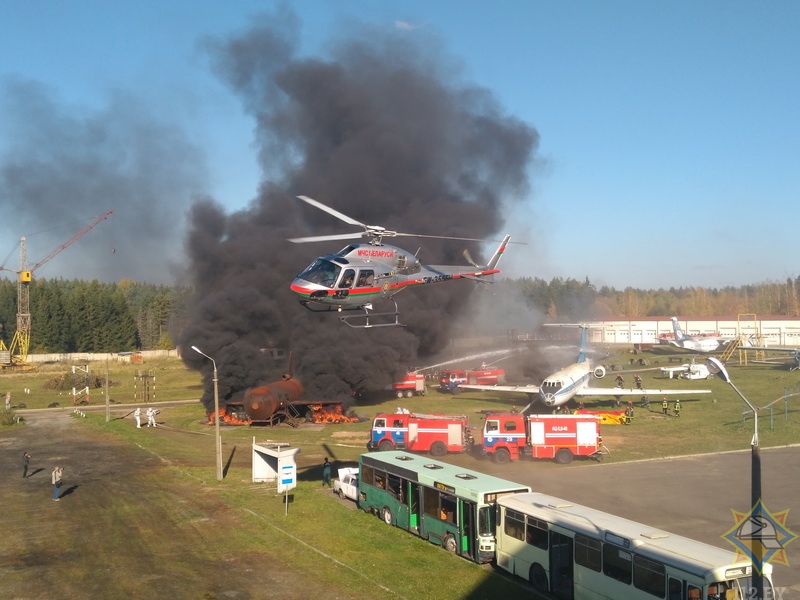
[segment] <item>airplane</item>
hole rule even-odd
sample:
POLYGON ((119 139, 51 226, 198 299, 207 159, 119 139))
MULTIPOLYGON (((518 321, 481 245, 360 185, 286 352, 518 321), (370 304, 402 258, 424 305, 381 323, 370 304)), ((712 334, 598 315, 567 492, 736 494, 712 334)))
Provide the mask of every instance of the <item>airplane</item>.
POLYGON ((306 196, 298 196, 299 199, 352 225, 362 227, 364 232, 295 238, 289 239, 292 243, 368 238, 368 243, 352 243, 336 253, 318 257, 293 280, 290 290, 299 297, 302 305, 315 312, 337 312, 341 321, 352 327, 361 328, 401 325, 395 295, 408 287, 438 283, 459 279, 468 279, 490 283, 492 275, 500 273, 497 265, 509 243, 510 235, 506 235, 487 264, 480 266, 473 262, 466 250, 463 255, 472 266, 423 265, 412 252, 381 243, 384 237, 417 237, 471 241, 486 241, 480 239, 404 233, 388 230, 379 226, 366 225, 306 196), (373 305, 389 299, 394 303, 394 312, 372 313, 373 305), (357 315, 340 315, 350 311, 364 312, 357 315), (370 317, 380 317, 377 323, 370 322, 370 317), (380 322, 392 315, 395 321, 380 322))
POLYGON ((696 364, 693 356, 690 363, 684 364, 679 367, 661 367, 659 370, 662 374, 671 379, 674 378, 689 379, 687 380, 708 379, 714 377, 705 364, 696 364))
POLYGON ((710 353, 722 350, 732 340, 724 338, 709 336, 704 336, 696 337, 685 334, 679 324, 676 316, 671 318, 675 337, 674 340, 669 340, 669 344, 676 347, 693 352, 710 353))
POLYGON ((548 408, 556 410, 575 397, 602 396, 618 397, 623 396, 650 396, 680 394, 699 394, 710 393, 712 390, 678 390, 626 388, 603 388, 589 387, 591 377, 602 378, 606 373, 604 366, 593 367, 588 359, 587 325, 578 325, 581 329, 581 339, 580 348, 576 362, 545 378, 541 386, 531 385, 461 385, 462 389, 525 393, 531 402, 521 412, 527 411, 534 403, 539 402, 548 408))
POLYGON ((789 354, 792 362, 782 359, 774 358, 776 359, 750 360, 749 363, 766 364, 780 366, 789 366, 789 370, 792 371, 800 369, 800 348, 784 347, 768 347, 746 346, 741 348, 743 350, 749 350, 769 352, 775 352, 789 354))

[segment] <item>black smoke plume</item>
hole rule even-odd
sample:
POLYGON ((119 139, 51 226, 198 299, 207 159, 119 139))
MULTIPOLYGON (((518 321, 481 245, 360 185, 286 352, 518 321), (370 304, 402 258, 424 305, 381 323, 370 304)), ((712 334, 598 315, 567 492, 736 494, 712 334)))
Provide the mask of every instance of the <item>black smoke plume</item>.
POLYGON ((115 213, 37 271, 35 276, 114 281, 125 279, 165 284, 174 282, 184 261, 181 250, 184 216, 194 197, 207 187, 203 155, 179 127, 153 114, 146 104, 133 95, 115 91, 101 107, 73 106, 61 100, 51 89, 35 81, 8 77, 0 82, 0 183, 0 260, 5 268, 16 271, 19 262, 17 249, 20 237, 25 236, 28 266, 34 265, 92 222, 93 218, 113 209, 115 213))
MULTIPOLYGON (((249 29, 226 39, 205 42, 215 71, 232 87, 256 122, 256 138, 264 179, 257 196, 246 210, 228 214, 210 199, 191 208, 188 244, 192 277, 200 298, 182 341, 186 363, 209 372, 207 359, 185 349, 195 344, 218 362, 221 399, 234 399, 247 388, 277 378, 274 365, 264 348, 290 348, 294 353, 296 374, 304 383, 308 399, 344 399, 356 391, 382 389, 422 356, 435 354, 447 346, 452 324, 465 317, 464 309, 478 285, 473 282, 450 282, 401 293, 397 298, 405 327, 352 330, 334 316, 315 314, 302 308, 289 290, 290 280, 317 256, 337 251, 345 244, 327 242, 299 245, 288 243, 286 238, 354 231, 333 217, 294 199, 306 194, 360 221, 406 232, 496 239, 502 232, 504 208, 528 193, 528 170, 538 143, 536 130, 506 113, 488 90, 463 82, 457 62, 449 58, 437 40, 417 33, 355 26, 344 39, 332 40, 328 57, 298 56, 299 25, 288 9, 254 21, 249 29)), ((461 254, 466 242, 404 238, 402 246, 432 264, 466 264, 461 254)), ((487 259, 476 246, 469 249, 475 260, 487 259)), ((213 401, 210 387, 202 398, 207 408, 213 401)))

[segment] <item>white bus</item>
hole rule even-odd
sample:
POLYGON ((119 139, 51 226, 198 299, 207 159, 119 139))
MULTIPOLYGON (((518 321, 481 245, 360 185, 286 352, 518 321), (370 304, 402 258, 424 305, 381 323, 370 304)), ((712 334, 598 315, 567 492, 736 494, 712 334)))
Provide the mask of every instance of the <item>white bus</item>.
MULTIPOLYGON (((735 553, 541 493, 523 493, 497 498, 496 562, 498 566, 529 581, 537 591, 546 592, 561 600, 627 600, 660 598, 668 600, 745 600, 752 597, 752 563, 737 558, 735 553)), ((764 598, 775 598, 771 579, 772 565, 764 564, 764 598)))

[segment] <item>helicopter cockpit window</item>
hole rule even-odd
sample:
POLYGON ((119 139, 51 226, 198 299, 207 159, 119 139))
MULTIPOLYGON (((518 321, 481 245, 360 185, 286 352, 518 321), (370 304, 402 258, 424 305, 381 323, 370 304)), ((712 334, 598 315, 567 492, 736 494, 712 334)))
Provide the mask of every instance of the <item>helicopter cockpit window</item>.
POLYGON ((358 245, 352 245, 352 244, 345 247, 336 254, 341 257, 342 257, 346 256, 352 252, 357 249, 358 245))
POLYGON ((339 283, 338 287, 341 289, 348 289, 352 287, 355 277, 355 269, 346 269, 339 283))
POLYGON ((355 287, 368 287, 373 285, 374 281, 374 270, 370 269, 362 269, 359 274, 357 283, 355 287))
POLYGON ((305 270, 297 277, 311 283, 323 285, 327 287, 332 288, 341 270, 341 267, 323 258, 318 258, 305 270))

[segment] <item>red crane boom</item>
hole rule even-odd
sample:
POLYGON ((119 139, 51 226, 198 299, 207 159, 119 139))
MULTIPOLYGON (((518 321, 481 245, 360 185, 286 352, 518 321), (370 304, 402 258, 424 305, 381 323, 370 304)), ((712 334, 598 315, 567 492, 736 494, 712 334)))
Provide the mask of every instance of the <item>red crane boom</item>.
POLYGON ((78 240, 89 231, 101 222, 109 217, 114 211, 110 210, 102 215, 98 216, 95 220, 59 247, 54 250, 44 258, 27 270, 31 273, 78 240))

